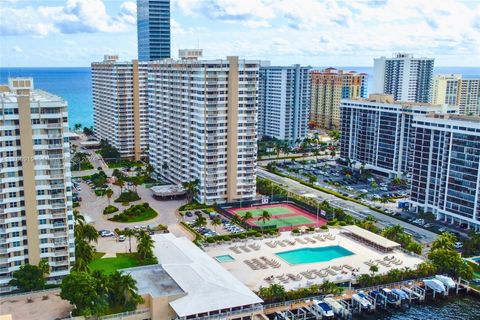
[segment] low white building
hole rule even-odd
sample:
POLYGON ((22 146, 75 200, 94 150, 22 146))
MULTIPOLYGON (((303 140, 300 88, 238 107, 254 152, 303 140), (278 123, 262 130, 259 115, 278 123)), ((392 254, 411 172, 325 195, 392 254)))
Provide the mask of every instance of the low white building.
POLYGON ((211 318, 226 319, 241 318, 261 313, 263 301, 247 287, 219 264, 216 260, 208 255, 186 238, 178 238, 171 234, 157 234, 152 237, 155 242, 154 252, 160 264, 126 269, 121 271, 129 274, 136 280, 139 293, 144 299, 146 303, 138 308, 149 311, 151 319, 207 319, 211 318))

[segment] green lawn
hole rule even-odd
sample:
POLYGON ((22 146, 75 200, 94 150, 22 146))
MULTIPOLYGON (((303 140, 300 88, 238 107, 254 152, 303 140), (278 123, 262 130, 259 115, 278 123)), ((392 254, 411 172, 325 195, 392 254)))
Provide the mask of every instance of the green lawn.
POLYGON ((293 212, 289 208, 281 207, 275 207, 271 208, 266 208, 252 209, 237 211, 236 214, 242 217, 248 212, 252 212, 253 217, 258 217, 262 216, 263 211, 267 211, 272 215, 292 214, 293 212))
POLYGON ((149 207, 149 208, 144 209, 143 208, 141 213, 129 215, 124 213, 129 209, 126 210, 122 213, 118 214, 111 218, 109 220, 113 221, 131 223, 136 222, 140 222, 150 220, 156 217, 157 217, 158 213, 153 209, 149 207))
POLYGON ((137 258, 136 253, 117 253, 117 256, 114 258, 100 258, 105 254, 96 252, 94 258, 94 259, 89 266, 92 271, 97 270, 103 271, 107 274, 113 273, 117 270, 127 268, 134 267, 142 265, 141 261, 137 258))
POLYGON ((287 226, 292 226, 309 224, 313 224, 316 223, 312 220, 306 217, 302 216, 293 216, 291 217, 279 218, 268 220, 270 221, 265 221, 265 225, 262 220, 256 220, 254 221, 255 225, 262 227, 273 226, 275 226, 279 228, 287 226))

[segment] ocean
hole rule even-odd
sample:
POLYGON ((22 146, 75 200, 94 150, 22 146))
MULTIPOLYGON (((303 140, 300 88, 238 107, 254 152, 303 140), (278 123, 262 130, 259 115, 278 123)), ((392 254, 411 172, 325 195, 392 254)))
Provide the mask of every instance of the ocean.
MULTIPOLYGON (((79 122, 84 126, 93 126, 93 111, 91 87, 91 72, 89 67, 78 67, 76 68, 0 68, 0 83, 6 83, 9 76, 29 76, 34 78, 34 86, 62 97, 68 102, 69 118, 70 127, 79 122)), ((448 74, 452 73, 461 74, 465 77, 480 77, 480 68, 476 67, 436 67, 433 73, 448 74)), ((369 75, 368 82, 370 88, 373 81, 372 75, 373 71, 373 67, 335 67, 341 69, 367 73, 369 75)), ((325 67, 315 67, 321 69, 325 67)))

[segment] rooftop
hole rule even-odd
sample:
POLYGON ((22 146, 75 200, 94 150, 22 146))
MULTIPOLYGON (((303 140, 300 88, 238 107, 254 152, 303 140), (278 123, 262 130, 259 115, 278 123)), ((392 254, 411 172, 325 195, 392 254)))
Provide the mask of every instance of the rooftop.
POLYGON ((354 225, 350 225, 342 227, 342 229, 356 236, 369 241, 370 242, 385 249, 389 249, 396 248, 400 247, 400 244, 397 243, 381 236, 369 231, 354 225))
POLYGON ((434 119, 447 120, 451 120, 467 122, 474 124, 480 124, 480 116, 472 116, 456 114, 442 114, 430 113, 426 115, 426 118, 434 119))
POLYGON ((144 294, 148 293, 155 297, 160 294, 164 295, 161 286, 167 284, 172 292, 166 295, 173 295, 182 292, 186 295, 170 302, 171 308, 181 317, 219 310, 260 303, 263 301, 218 263, 186 238, 178 238, 171 234, 157 234, 152 237, 155 242, 154 253, 158 259, 160 266, 155 268, 151 266, 145 270, 136 271, 145 267, 127 269, 139 283, 140 292, 144 294), (159 282, 148 282, 156 272, 165 278, 159 282), (178 287, 172 286, 174 281, 178 287))
POLYGON ((161 265, 157 264, 158 265, 153 265, 123 269, 122 272, 130 274, 137 282, 138 292, 140 295, 149 294, 155 297, 184 294, 184 292, 172 278, 163 268, 161 265))
POLYGON ((154 193, 155 196, 165 196, 182 195, 186 193, 186 189, 178 185, 161 185, 159 186, 154 186, 149 189, 154 193))

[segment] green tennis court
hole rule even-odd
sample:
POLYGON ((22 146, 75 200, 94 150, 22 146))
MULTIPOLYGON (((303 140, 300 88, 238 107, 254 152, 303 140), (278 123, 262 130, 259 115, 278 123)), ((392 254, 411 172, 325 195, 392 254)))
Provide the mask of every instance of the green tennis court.
POLYGON ((265 221, 265 225, 262 220, 255 220, 254 223, 257 226, 262 227, 271 226, 273 225, 279 228, 289 226, 315 224, 315 221, 303 216, 289 216, 291 217, 277 218, 273 218, 269 220, 265 221))
POLYGON ((286 207, 271 207, 273 208, 269 208, 253 209, 236 211, 235 213, 243 218, 247 212, 251 212, 253 217, 258 217, 262 216, 263 211, 268 211, 272 216, 274 215, 291 214, 295 213, 293 211, 286 207))

